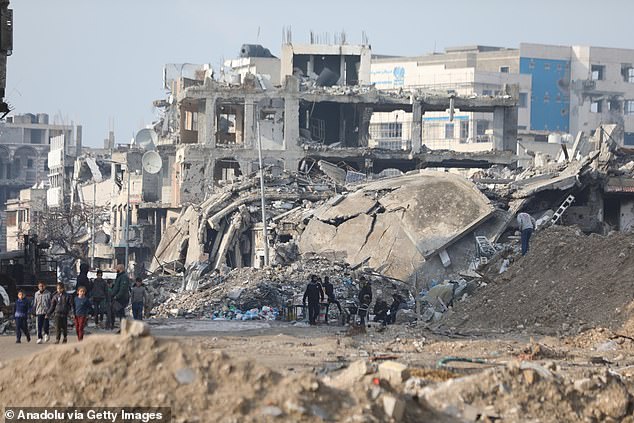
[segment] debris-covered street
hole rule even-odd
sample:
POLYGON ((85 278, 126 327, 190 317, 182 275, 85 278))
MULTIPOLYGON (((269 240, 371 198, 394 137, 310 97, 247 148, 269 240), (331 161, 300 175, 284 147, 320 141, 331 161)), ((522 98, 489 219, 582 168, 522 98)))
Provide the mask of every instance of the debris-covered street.
MULTIPOLYGON (((634 51, 610 31, 590 31, 584 20, 596 19, 597 12, 541 0, 477 7, 468 1, 411 3, 391 20, 385 4, 324 1, 310 5, 242 4, 137 0, 129 3, 94 1, 86 8, 68 0, 23 2, 0 0, 0 402, 5 422, 247 423, 254 422, 462 422, 607 422, 634 423, 634 51)), ((610 27, 626 28, 634 7, 609 0, 596 8, 612 11, 610 27)))

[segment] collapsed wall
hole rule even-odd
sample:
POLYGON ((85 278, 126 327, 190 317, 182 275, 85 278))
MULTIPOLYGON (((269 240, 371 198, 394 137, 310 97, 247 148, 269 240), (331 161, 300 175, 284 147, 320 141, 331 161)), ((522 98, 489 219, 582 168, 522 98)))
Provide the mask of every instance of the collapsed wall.
POLYGON ((486 197, 469 181, 458 175, 440 172, 424 171, 420 173, 370 183, 349 194, 335 197, 317 209, 300 238, 299 247, 301 253, 330 253, 345 260, 353 267, 367 265, 388 276, 401 280, 415 283, 420 280, 467 268, 467 261, 474 255, 464 254, 449 258, 457 263, 442 265, 437 253, 445 250, 471 232, 494 213, 494 208, 486 197))

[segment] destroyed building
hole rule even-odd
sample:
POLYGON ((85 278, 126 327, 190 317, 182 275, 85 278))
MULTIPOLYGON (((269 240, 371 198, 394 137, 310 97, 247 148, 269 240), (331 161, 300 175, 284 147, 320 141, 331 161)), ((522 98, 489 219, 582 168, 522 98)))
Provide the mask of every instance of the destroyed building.
POLYGON ((259 170, 258 147, 260 143, 263 163, 270 182, 275 186, 292 174, 291 181, 304 195, 282 195, 278 189, 268 200, 288 203, 271 216, 302 206, 302 201, 321 201, 328 197, 318 192, 332 192, 332 184, 345 185, 346 181, 393 175, 427 167, 488 167, 494 164, 511 166, 516 135, 516 94, 512 86, 504 95, 487 98, 469 98, 446 94, 442 95, 423 92, 392 93, 379 90, 370 85, 370 45, 349 45, 293 44, 283 44, 280 62, 280 86, 273 85, 274 78, 248 73, 235 79, 225 75, 218 80, 211 78, 213 73, 206 65, 195 69, 170 65, 170 73, 177 79, 164 83, 169 89, 168 100, 154 102, 164 110, 162 120, 154 126, 158 136, 158 150, 164 161, 163 202, 169 193, 172 208, 185 207, 184 212, 175 222, 169 222, 164 239, 170 246, 160 244, 150 268, 154 269, 176 261, 182 265, 208 259, 218 265, 228 263, 234 266, 259 265, 262 256, 257 251, 263 241, 257 221, 238 211, 240 207, 253 208, 259 199, 254 193, 245 193, 246 198, 236 198, 243 185, 254 188, 248 177, 259 170), (421 122, 425 113, 455 109, 469 111, 482 111, 495 115, 492 139, 498 152, 466 153, 427 150, 422 144, 421 125, 412 124, 401 149, 384 148, 369 125, 373 114, 399 111, 411 115, 414 122, 421 122), (246 227, 253 233, 242 241, 233 234, 224 241, 228 228, 242 233, 246 227), (229 197, 236 200, 229 209, 216 216, 214 200, 230 207, 229 197), (313 179, 325 173, 334 178, 314 186, 313 179), (179 242, 170 231, 170 223, 174 223, 182 235, 179 242), (192 78, 179 77, 185 69, 192 78), (230 183, 237 183, 236 188, 221 188, 230 183))

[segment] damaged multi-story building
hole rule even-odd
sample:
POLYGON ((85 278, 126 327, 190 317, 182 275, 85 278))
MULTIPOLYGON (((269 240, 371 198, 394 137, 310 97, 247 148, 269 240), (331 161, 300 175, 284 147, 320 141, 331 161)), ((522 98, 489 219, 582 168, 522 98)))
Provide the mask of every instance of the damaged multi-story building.
MULTIPOLYGON (((207 65, 167 65, 164 73, 168 99, 154 102, 164 110, 163 119, 153 127, 158 135, 157 150, 163 159, 161 202, 172 207, 172 219, 167 214, 167 228, 173 223, 183 224, 181 214, 178 223, 174 211, 189 205, 204 207, 204 201, 224 186, 259 171, 260 144, 263 165, 268 175, 275 176, 284 171, 298 174, 309 180, 325 173, 336 183, 396 174, 427 167, 488 167, 494 164, 510 165, 515 151, 517 122, 517 88, 509 83, 498 96, 473 98, 453 93, 430 93, 419 90, 392 92, 377 89, 371 82, 371 50, 369 44, 351 45, 342 42, 331 44, 297 44, 286 40, 279 59, 260 46, 245 45, 241 48, 241 58, 225 62, 228 67, 217 74, 207 65), (491 140, 497 152, 475 152, 433 151, 423 146, 422 121, 428 113, 455 111, 492 113, 491 140), (398 145, 386 144, 381 132, 371 125, 377 115, 395 112, 407 115, 412 124, 402 129, 398 145)), ((188 262, 216 256, 218 249, 233 248, 219 238, 226 228, 210 214, 210 225, 193 239, 189 238, 189 245, 200 243, 202 247, 194 253, 188 252, 188 262)), ((261 265, 262 228, 255 223, 251 228, 253 233, 228 260, 234 265, 261 265)), ((174 234, 168 232, 150 264, 151 269, 164 265, 166 260, 186 259, 176 252, 163 255, 165 248, 186 251, 183 245, 167 247, 174 234)), ((322 198, 318 194, 298 196, 313 201, 322 198)), ((244 206, 252 199, 240 200, 244 206)), ((274 196, 283 201, 284 195, 274 196)))

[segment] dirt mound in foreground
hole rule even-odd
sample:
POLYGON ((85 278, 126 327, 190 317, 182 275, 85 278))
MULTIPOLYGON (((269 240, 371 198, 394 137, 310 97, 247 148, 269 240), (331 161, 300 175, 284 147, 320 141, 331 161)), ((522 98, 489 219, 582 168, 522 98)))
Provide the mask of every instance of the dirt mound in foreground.
POLYGON ((504 274, 488 273, 487 286, 480 289, 471 297, 456 304, 454 309, 442 323, 446 325, 471 329, 528 329, 536 332, 553 333, 557 331, 570 332, 597 326, 618 329, 631 317, 629 305, 634 297, 634 284, 631 279, 634 272, 634 234, 614 233, 607 236, 591 235, 587 236, 574 228, 557 226, 535 233, 531 243, 531 250, 527 256, 518 258, 504 274))
MULTIPOLYGON (((0 363, 0 407, 9 405, 50 406, 111 406, 115 407, 152 406, 171 407, 174 422, 318 421, 389 421, 380 402, 370 400, 367 388, 353 388, 343 391, 328 387, 311 374, 300 374, 288 377, 246 361, 235 361, 222 352, 205 349, 199 345, 151 337, 91 336, 82 343, 48 348, 33 355, 9 362, 0 363)), ((411 422, 427 420, 435 415, 412 400, 403 398, 407 403, 407 411, 402 421, 411 422)))

